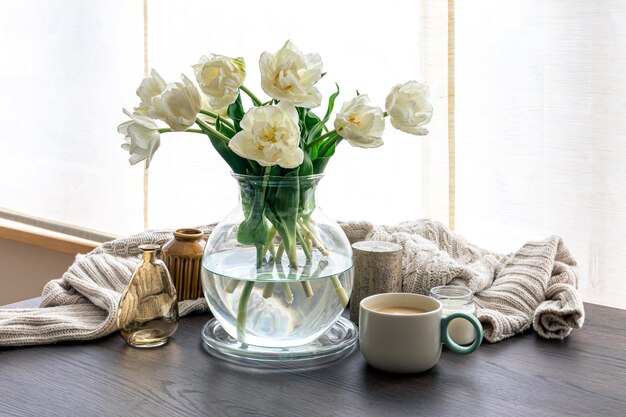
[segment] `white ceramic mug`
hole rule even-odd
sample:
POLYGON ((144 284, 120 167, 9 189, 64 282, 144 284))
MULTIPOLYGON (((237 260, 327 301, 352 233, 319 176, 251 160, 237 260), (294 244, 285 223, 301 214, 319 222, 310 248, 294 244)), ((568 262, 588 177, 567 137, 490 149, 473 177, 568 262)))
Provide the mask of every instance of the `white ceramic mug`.
POLYGON ((442 305, 438 300, 422 295, 407 293, 385 293, 371 296, 361 300, 359 312, 359 337, 360 349, 367 362, 372 366, 381 370, 398 373, 410 373, 421 372, 431 368, 438 362, 442 348, 442 343, 446 344, 453 352, 464 354, 471 353, 482 343, 483 329, 477 318, 467 313, 455 312, 442 319, 442 305), (462 318, 468 320, 476 331, 476 338, 470 346, 459 346, 448 335, 448 325, 455 318, 462 318), (423 310, 412 314, 397 314, 378 311, 378 309, 405 308, 423 310))

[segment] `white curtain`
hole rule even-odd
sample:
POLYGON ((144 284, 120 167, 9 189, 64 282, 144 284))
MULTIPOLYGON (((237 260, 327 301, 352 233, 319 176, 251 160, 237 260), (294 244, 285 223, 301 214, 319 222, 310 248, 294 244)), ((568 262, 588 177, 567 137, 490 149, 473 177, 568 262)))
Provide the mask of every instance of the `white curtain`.
POLYGON ((456 3, 456 42, 457 230, 485 247, 502 251, 514 250, 527 240, 558 234, 565 238, 581 267, 581 288, 588 300, 605 302, 626 308, 626 240, 626 85, 622 80, 626 62, 626 3, 620 0, 588 1, 535 0, 513 1, 480 0, 456 3))
POLYGON ((45 2, 34 0, 2 0, 0 4, 0 89, 2 96, 0 103, 0 207, 33 216, 114 233, 124 233, 141 228, 142 209, 141 172, 129 166, 119 148, 121 139, 115 128, 122 119, 121 104, 134 102, 134 90, 143 73, 143 52, 142 2, 119 0, 86 2, 80 0, 45 2))

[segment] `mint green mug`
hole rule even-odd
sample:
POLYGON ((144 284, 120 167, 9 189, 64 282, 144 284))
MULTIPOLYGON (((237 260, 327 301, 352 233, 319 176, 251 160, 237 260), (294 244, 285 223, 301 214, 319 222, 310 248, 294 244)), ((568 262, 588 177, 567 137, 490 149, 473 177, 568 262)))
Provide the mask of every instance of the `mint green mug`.
POLYGON ((386 293, 371 296, 361 300, 359 312, 359 337, 360 349, 367 362, 372 366, 383 371, 399 373, 412 373, 421 372, 431 368, 437 363, 440 357, 443 343, 453 352, 464 354, 471 353, 480 346, 483 336, 483 327, 475 316, 462 312, 455 312, 443 318, 441 303, 436 299, 421 295, 406 293, 386 293), (466 319, 476 331, 476 338, 469 346, 460 346, 450 338, 448 326, 454 318, 466 319))

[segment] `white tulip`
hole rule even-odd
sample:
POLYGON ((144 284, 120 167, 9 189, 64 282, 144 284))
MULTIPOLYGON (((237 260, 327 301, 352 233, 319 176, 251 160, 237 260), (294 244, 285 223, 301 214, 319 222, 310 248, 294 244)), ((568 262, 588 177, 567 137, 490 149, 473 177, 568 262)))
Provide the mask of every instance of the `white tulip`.
POLYGON ((310 108, 318 107, 321 103, 321 94, 314 84, 321 78, 322 62, 319 54, 315 53, 303 55, 291 41, 287 41, 281 49, 275 53, 264 52, 260 58, 260 68, 262 88, 269 96, 277 100, 285 101, 299 107, 310 108))
POLYGON ((196 78, 201 90, 207 95, 210 104, 212 108, 218 109, 226 107, 235 101, 239 93, 239 89, 243 83, 246 75, 245 68, 245 63, 243 58, 230 58, 225 56, 212 54, 208 57, 204 56, 200 59, 199 63, 193 66, 196 78))
POLYGON ((152 104, 152 98, 161 94, 165 89, 167 85, 164 79, 160 76, 156 70, 152 69, 151 72, 151 76, 143 79, 139 87, 137 88, 136 93, 140 98, 141 102, 139 107, 134 109, 136 112, 147 115, 152 104))
POLYGON ((160 144, 160 135, 157 126, 153 120, 147 117, 137 113, 132 114, 124 109, 124 113, 132 119, 119 125, 118 132, 125 135, 125 143, 120 147, 130 153, 129 161, 132 166, 145 159, 147 167, 160 144))
POLYGON ((246 113, 241 122, 242 130, 232 137, 228 146, 239 156, 256 161, 263 166, 271 166, 278 165, 284 168, 294 168, 300 165, 303 161, 304 156, 303 151, 299 146, 300 137, 299 120, 297 112, 294 106, 286 102, 281 102, 275 106, 253 107, 246 113))
POLYGON ((347 140, 353 146, 365 148, 374 148, 383 145, 382 135, 385 126, 383 110, 379 108, 369 105, 370 101, 368 95, 360 94, 350 101, 344 103, 340 111, 336 116, 334 126, 340 136, 347 140))
POLYGON ((199 92, 193 84, 185 75, 181 75, 183 82, 165 83, 162 77, 154 70, 151 71, 151 77, 144 79, 137 91, 137 95, 142 99, 140 107, 135 108, 135 112, 154 119, 162 120, 170 126, 175 131, 184 131, 195 123, 196 118, 201 106, 201 97, 199 92))
POLYGON ((432 104, 428 102, 429 96, 429 88, 425 85, 412 80, 404 84, 399 84, 393 87, 386 99, 386 110, 391 119, 391 123, 396 129, 416 135, 428 135, 428 130, 421 127, 431 121, 433 110, 432 104))
POLYGON ((169 83, 161 94, 152 98, 152 104, 150 114, 153 117, 164 121, 175 131, 184 131, 195 123, 196 118, 201 106, 201 100, 200 93, 190 80, 184 75, 182 75, 182 83, 179 82, 169 83))

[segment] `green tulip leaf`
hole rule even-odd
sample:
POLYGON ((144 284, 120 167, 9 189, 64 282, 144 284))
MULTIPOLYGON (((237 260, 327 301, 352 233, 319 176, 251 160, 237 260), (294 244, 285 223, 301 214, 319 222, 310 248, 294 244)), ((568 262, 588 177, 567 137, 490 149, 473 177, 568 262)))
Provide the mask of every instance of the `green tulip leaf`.
MULTIPOLYGON (((241 198, 245 219, 240 224, 237 230, 237 241, 242 244, 247 245, 253 245, 258 248, 264 246, 269 234, 269 229, 265 220, 264 214, 266 209, 265 202, 265 198, 266 186, 259 187, 260 184, 248 183, 241 181, 241 198)), ((257 266, 260 266, 261 259, 257 259, 257 266)))
POLYGON ((340 89, 338 84, 336 84, 336 88, 337 88, 336 92, 332 94, 329 98, 329 101, 328 105, 327 110, 323 119, 323 123, 325 124, 329 119, 331 114, 334 107, 335 101, 338 96, 340 93, 340 89))
POLYGON ((314 140, 315 138, 319 137, 323 130, 327 131, 326 125, 334 108, 335 101, 341 91, 336 83, 337 91, 330 96, 329 99, 328 107, 323 119, 320 120, 317 116, 310 112, 309 113, 309 119, 307 122, 307 129, 308 131, 305 137, 305 143, 307 144, 314 140))
POLYGON ((319 157, 313 161, 313 165, 315 174, 323 173, 330 159, 329 157, 319 157))
POLYGON ((201 130, 208 136, 214 148, 235 173, 242 174, 250 173, 251 165, 247 159, 241 157, 233 152, 223 140, 212 131, 204 128, 200 126, 201 130))
POLYGON ((231 138, 236 134, 235 130, 231 129, 229 126, 225 124, 220 116, 219 115, 216 119, 215 123, 215 127, 217 131, 223 134, 230 139, 231 138))
POLYGON ((338 135, 333 135, 327 142, 321 145, 315 149, 316 157, 313 161, 313 170, 315 174, 323 173, 331 157, 334 155, 337 143, 338 143, 338 135))
POLYGON ((227 112, 230 119, 232 120, 235 127, 235 131, 237 132, 241 131, 240 123, 244 116, 245 112, 243 107, 241 98, 241 94, 239 94, 235 102, 228 106, 227 112))
POLYGON ((313 163, 311 159, 311 158, 307 152, 304 152, 304 158, 302 163, 298 168, 298 176, 306 176, 311 175, 314 173, 313 168, 313 163))

